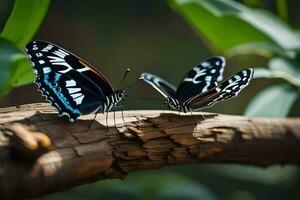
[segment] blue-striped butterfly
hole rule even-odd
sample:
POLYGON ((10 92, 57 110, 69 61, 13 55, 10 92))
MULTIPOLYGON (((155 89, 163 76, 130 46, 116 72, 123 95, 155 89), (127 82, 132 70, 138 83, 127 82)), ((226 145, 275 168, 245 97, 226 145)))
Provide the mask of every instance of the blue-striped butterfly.
POLYGON ((38 89, 41 93, 58 111, 60 116, 64 115, 68 117, 70 122, 72 122, 81 115, 93 113, 103 113, 108 111, 119 102, 124 99, 125 90, 120 90, 114 91, 113 88, 105 76, 85 61, 66 50, 54 44, 43 41, 31 41, 26 46, 26 52, 30 59, 36 74, 35 82, 38 86, 38 89))
POLYGON ((149 84, 161 94, 165 98, 165 102, 173 109, 178 111, 187 112, 201 109, 205 107, 209 107, 218 102, 229 99, 238 95, 241 90, 248 85, 253 75, 253 69, 248 68, 241 71, 224 81, 218 84, 223 78, 223 73, 225 65, 225 59, 222 57, 211 57, 198 64, 189 72, 186 75, 181 82, 177 89, 166 81, 150 73, 142 73, 140 79, 149 84))

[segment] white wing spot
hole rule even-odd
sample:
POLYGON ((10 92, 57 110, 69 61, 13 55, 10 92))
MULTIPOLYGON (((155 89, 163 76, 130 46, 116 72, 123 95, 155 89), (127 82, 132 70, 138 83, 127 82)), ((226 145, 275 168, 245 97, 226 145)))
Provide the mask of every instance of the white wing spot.
POLYGON ((89 69, 85 67, 84 68, 78 69, 75 71, 82 72, 90 70, 89 69))
POLYGON ((80 97, 78 96, 82 96, 82 94, 80 93, 74 93, 76 94, 71 94, 71 97, 74 99, 80 97))
POLYGON ((203 67, 208 67, 206 68, 210 67, 210 63, 206 62, 204 62, 201 64, 203 67))
POLYGON ((43 54, 39 52, 35 54, 37 55, 35 56, 39 57, 43 56, 43 54))
POLYGON ((75 101, 77 105, 81 104, 82 101, 84 97, 83 95, 73 100, 75 101))
POLYGON ((53 48, 53 45, 50 44, 48 45, 44 48, 40 51, 47 52, 53 48))
POLYGON ((66 81, 66 87, 69 87, 76 86, 76 82, 73 80, 68 80, 70 81, 66 81))
POLYGON ((66 80, 66 86, 68 91, 70 95, 73 99, 77 105, 81 104, 82 100, 83 102, 84 95, 80 92, 81 90, 81 88, 76 88, 72 86, 76 86, 76 81, 72 80, 68 80, 67 82, 66 80))
POLYGON ((212 80, 212 76, 207 76, 204 78, 206 79, 204 80, 208 82, 212 80))
POLYGON ((39 64, 44 64, 46 62, 43 60, 39 60, 39 64))
POLYGON ((81 91, 81 88, 67 88, 69 92, 69 94, 77 93, 77 92, 81 91))
POLYGON ((38 46, 35 44, 34 44, 32 49, 35 51, 38 50, 38 46))
POLYGON ((50 59, 49 61, 54 65, 61 65, 67 67, 67 69, 59 71, 61 73, 65 73, 71 70, 72 70, 72 68, 63 58, 54 56, 46 56, 50 59))
POLYGON ((51 71, 50 67, 47 67, 43 68, 44 75, 45 74, 52 72, 51 71))
POLYGON ((58 49, 58 50, 53 52, 53 54, 57 55, 58 57, 63 58, 68 55, 70 55, 68 53, 60 49, 58 49))

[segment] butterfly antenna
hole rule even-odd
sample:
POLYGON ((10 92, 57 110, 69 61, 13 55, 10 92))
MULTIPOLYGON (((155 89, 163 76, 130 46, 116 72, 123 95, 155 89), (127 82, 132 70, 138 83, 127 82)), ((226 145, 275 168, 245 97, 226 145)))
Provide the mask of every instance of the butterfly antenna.
POLYGON ((120 82, 119 87, 120 89, 127 75, 130 70, 131 69, 127 68, 126 71, 125 71, 123 76, 120 82))

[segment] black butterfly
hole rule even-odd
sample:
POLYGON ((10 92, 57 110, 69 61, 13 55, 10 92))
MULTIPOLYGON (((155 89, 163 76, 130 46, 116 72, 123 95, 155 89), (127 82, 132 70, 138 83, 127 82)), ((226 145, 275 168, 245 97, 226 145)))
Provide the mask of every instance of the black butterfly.
POLYGON ((209 107, 216 103, 236 96, 242 89, 248 85, 253 75, 253 69, 249 68, 243 70, 219 84, 217 83, 223 79, 223 73, 225 65, 225 59, 222 57, 211 57, 196 65, 183 79, 177 89, 166 81, 154 75, 147 73, 142 73, 140 79, 149 84, 165 97, 165 102, 173 109, 179 111, 186 112, 194 110, 199 110, 205 107, 209 107))
POLYGON ((51 43, 43 41, 32 41, 26 45, 26 51, 32 63, 36 76, 35 82, 38 86, 39 90, 53 106, 57 108, 60 116, 64 115, 68 116, 70 122, 72 122, 81 115, 98 112, 104 113, 108 111, 119 102, 124 99, 125 91, 121 90, 114 91, 111 85, 105 76, 85 61, 71 53, 51 43))

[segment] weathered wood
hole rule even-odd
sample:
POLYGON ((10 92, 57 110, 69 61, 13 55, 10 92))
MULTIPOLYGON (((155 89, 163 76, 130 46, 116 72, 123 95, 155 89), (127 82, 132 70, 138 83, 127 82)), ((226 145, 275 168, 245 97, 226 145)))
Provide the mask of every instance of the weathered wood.
POLYGON ((46 104, 32 104, 23 106, 0 109, 0 199, 10 199, 36 197, 49 193, 66 189, 74 186, 107 178, 123 178, 128 172, 163 167, 161 166, 196 163, 229 163, 250 164, 262 166, 287 163, 300 164, 300 118, 283 119, 251 118, 208 113, 201 113, 194 116, 168 112, 160 113, 160 111, 124 111, 125 124, 122 119, 121 113, 117 112, 115 118, 116 126, 114 122, 113 113, 109 113, 109 133, 106 129, 105 116, 99 115, 91 129, 88 128, 93 115, 82 117, 74 123, 69 123, 65 118, 59 118, 53 109, 46 104))

